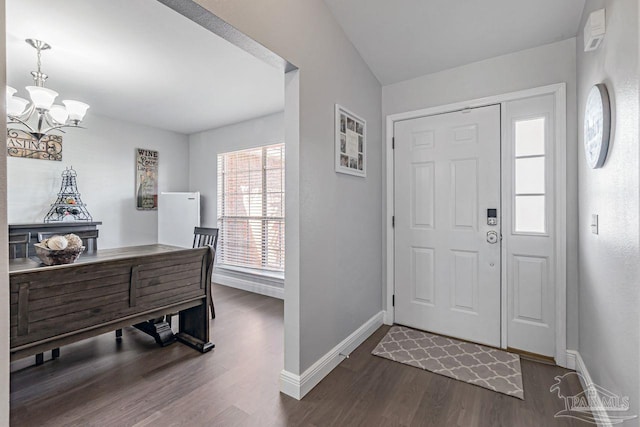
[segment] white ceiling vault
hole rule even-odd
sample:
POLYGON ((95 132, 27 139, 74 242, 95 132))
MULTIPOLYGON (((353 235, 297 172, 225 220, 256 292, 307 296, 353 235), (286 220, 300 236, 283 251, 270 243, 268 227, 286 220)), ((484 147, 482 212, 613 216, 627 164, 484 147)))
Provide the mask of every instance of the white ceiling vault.
POLYGON ((385 85, 497 56, 570 38, 577 34, 585 0, 351 0, 324 0, 356 48, 381 83, 385 85))
POLYGON ((9 84, 19 90, 17 96, 28 97, 23 87, 34 83, 29 73, 36 68, 36 51, 24 42, 27 37, 45 40, 53 48, 42 53, 42 69, 49 77, 46 86, 59 92, 59 99, 76 99, 92 105, 87 112, 186 134, 213 128, 284 110, 284 78, 282 72, 268 65, 154 0, 7 0, 7 71, 9 84))

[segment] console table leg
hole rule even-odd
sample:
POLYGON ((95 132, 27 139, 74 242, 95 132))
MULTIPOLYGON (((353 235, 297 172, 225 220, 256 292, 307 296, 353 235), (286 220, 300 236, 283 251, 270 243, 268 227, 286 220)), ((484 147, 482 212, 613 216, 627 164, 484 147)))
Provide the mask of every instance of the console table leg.
POLYGON ((44 362, 44 354, 42 353, 37 353, 35 357, 36 362, 36 366, 42 365, 44 362))

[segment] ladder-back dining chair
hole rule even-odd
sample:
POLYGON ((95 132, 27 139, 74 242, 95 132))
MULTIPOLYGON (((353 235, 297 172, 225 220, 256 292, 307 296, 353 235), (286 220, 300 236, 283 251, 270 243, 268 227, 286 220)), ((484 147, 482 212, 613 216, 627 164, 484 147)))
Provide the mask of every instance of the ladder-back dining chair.
POLYGON ((28 258, 28 249, 31 237, 31 232, 20 232, 18 233, 9 233, 9 259, 28 258))
MULTIPOLYGON (((213 247, 214 257, 214 263, 218 236, 218 228, 214 228, 194 227, 194 233, 193 248, 201 247, 207 245, 213 247)), ((212 289, 210 287, 210 305, 211 315, 214 320, 215 318, 215 310, 214 306, 212 289)))

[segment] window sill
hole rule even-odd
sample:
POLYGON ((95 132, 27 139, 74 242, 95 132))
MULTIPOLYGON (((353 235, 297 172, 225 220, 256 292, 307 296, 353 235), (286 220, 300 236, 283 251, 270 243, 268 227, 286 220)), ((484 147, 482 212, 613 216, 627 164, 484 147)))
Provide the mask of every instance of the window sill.
POLYGON ((284 273, 262 270, 245 268, 241 267, 220 264, 216 266, 215 271, 218 274, 240 277, 261 282, 265 284, 270 284, 281 287, 284 287, 284 273))

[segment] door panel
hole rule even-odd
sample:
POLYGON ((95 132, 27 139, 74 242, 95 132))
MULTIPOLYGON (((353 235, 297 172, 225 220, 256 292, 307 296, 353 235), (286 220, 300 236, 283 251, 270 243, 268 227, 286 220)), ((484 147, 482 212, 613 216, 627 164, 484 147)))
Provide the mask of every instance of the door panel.
POLYGON ((412 227, 430 228, 434 228, 435 176, 434 174, 435 168, 434 162, 426 162, 412 165, 413 171, 411 185, 412 190, 411 209, 412 227))
POLYGON ((543 317, 543 303, 545 299, 545 291, 547 287, 547 278, 548 274, 547 259, 543 257, 519 256, 512 257, 513 265, 513 294, 514 300, 513 315, 514 321, 535 322, 540 322, 544 323, 543 317))
POLYGON ((412 248, 412 278, 411 276, 413 291, 412 298, 416 301, 433 305, 434 301, 434 287, 435 279, 434 252, 432 249, 420 248, 412 248))
POLYGON ((477 231, 478 187, 478 168, 477 159, 467 159, 463 160, 454 160, 450 162, 451 176, 451 200, 452 214, 451 221, 455 229, 466 229, 473 231, 477 231))
POLYGON ((398 122, 395 126, 394 176, 395 218, 395 323, 500 347, 500 239, 491 244, 487 240, 487 232, 494 231, 500 237, 500 225, 487 225, 487 209, 500 209, 500 108, 498 105, 398 122))
POLYGON ((478 252, 459 251, 453 250, 451 252, 452 259, 451 268, 452 275, 451 280, 451 288, 452 296, 451 307, 459 310, 463 310, 473 314, 477 314, 478 272, 478 252))

